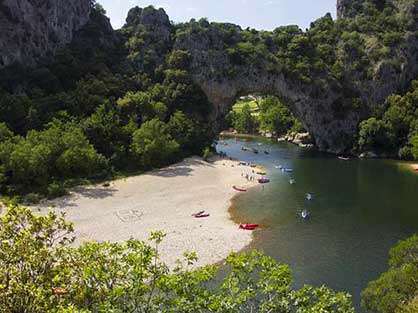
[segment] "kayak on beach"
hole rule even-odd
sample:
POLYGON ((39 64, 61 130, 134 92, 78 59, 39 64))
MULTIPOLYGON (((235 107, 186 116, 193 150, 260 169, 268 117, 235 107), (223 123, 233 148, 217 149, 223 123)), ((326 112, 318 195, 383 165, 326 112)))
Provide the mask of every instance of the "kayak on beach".
POLYGON ((242 192, 247 192, 247 189, 240 187, 238 187, 234 185, 232 188, 237 191, 242 192))
POLYGON ((193 217, 198 218, 205 218, 210 216, 210 214, 209 213, 205 213, 205 211, 202 211, 192 214, 193 217))
POLYGON ((253 230, 257 228, 258 227, 260 226, 257 224, 240 224, 239 228, 245 230, 253 230))

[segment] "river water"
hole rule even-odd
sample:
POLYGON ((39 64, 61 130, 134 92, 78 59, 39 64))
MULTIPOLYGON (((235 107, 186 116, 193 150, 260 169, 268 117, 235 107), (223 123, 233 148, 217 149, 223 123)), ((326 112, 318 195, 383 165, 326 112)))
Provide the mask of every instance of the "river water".
POLYGON ((368 281, 376 279, 381 273, 387 270, 388 252, 398 241, 418 232, 418 176, 405 165, 395 161, 383 160, 359 160, 341 161, 334 156, 284 143, 258 138, 246 142, 232 139, 224 139, 228 145, 219 144, 217 149, 242 160, 259 164, 265 167, 271 182, 263 188, 258 186, 245 193, 239 194, 233 201, 231 212, 234 221, 245 223, 258 223, 263 226, 254 233, 254 240, 249 249, 261 249, 279 262, 289 264, 292 270, 296 288, 308 283, 317 286, 324 284, 338 291, 348 291, 353 297, 355 308, 360 311, 360 293, 366 286, 368 281), (306 208, 310 213, 309 219, 303 220, 298 213, 306 208), (279 165, 293 169, 293 173, 285 173, 274 167, 279 165), (259 149, 260 154, 241 150, 242 146, 259 149), (313 200, 309 201, 305 198, 307 193, 313 194, 313 200), (294 179, 296 183, 291 185, 289 179, 294 179))

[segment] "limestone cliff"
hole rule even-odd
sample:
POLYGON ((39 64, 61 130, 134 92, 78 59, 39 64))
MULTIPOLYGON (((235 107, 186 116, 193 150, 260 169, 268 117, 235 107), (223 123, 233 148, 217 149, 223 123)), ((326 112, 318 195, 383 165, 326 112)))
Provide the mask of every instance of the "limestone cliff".
MULTIPOLYGON (((222 119, 228 112, 238 97, 254 93, 274 95, 281 99, 302 122, 306 128, 314 136, 316 144, 322 150, 337 152, 344 150, 347 144, 347 137, 356 132, 357 125, 359 118, 356 112, 348 113, 343 120, 335 117, 332 106, 341 98, 339 93, 328 90, 318 98, 312 96, 316 87, 301 84, 291 79, 283 72, 270 70, 267 63, 262 60, 258 63, 245 62, 240 65, 233 65, 224 47, 226 39, 219 29, 206 22, 204 34, 192 31, 182 36, 177 37, 174 48, 189 51, 193 57, 190 66, 190 71, 195 81, 204 91, 215 108, 215 119, 222 119)), ((239 41, 241 38, 228 38, 229 41, 239 41)), ((240 28, 234 25, 227 25, 228 28, 240 28)))
MULTIPOLYGON (((173 50, 182 50, 189 53, 187 70, 194 83, 202 89, 214 107, 213 115, 208 117, 218 129, 225 115, 231 108, 237 97, 254 93, 270 94, 279 97, 303 123, 306 129, 311 133, 318 148, 330 152, 339 153, 350 149, 360 121, 369 117, 372 112, 383 107, 385 99, 392 93, 401 92, 407 88, 411 80, 418 76, 418 0, 385 0, 376 4, 374 11, 382 10, 379 4, 389 2, 405 25, 394 34, 389 31, 389 41, 398 36, 389 46, 382 46, 378 39, 388 34, 386 29, 381 33, 372 33, 368 30, 360 34, 355 27, 346 26, 348 30, 334 36, 334 28, 326 34, 324 42, 319 46, 315 46, 315 42, 310 42, 311 47, 298 50, 302 42, 308 42, 315 33, 305 33, 298 29, 286 30, 286 36, 291 38, 294 50, 289 49, 280 37, 280 31, 269 32, 245 31, 233 24, 209 23, 206 19, 173 26, 164 10, 150 7, 142 9, 137 7, 129 11, 126 24, 119 32, 123 44, 114 49, 128 48, 127 61, 134 72, 145 72, 151 76, 167 69, 166 59, 173 50), (310 71, 311 66, 321 60, 320 70, 310 71), (325 61, 318 56, 318 50, 326 53, 325 61), (303 77, 291 73, 301 71, 303 77), (357 64, 366 59, 367 65, 357 64), (376 58, 376 52, 385 52, 376 58)), ((74 33, 89 21, 90 0, 17 0, 0 0, 0 28, 5 29, 0 35, 0 67, 17 62, 27 65, 35 64, 38 58, 52 56, 57 48, 70 41, 74 33)), ((340 25, 348 25, 359 17, 367 21, 367 6, 373 0, 337 0, 338 17, 344 20, 340 25)), ((105 46, 114 31, 105 20, 106 35, 95 37, 102 49, 112 51, 105 46)), ((334 27, 335 23, 329 15, 324 18, 322 28, 334 27)), ((82 37, 83 30, 76 33, 82 37)), ((90 39, 83 38, 82 43, 90 39)))
POLYGON ((74 32, 78 30, 88 22, 91 8, 91 0, 0 0, 0 68, 16 63, 24 65, 35 65, 40 58, 51 58, 59 47, 72 41, 74 32))
POLYGON ((338 18, 349 17, 353 17, 356 15, 362 4, 366 0, 337 0, 337 16, 338 18))

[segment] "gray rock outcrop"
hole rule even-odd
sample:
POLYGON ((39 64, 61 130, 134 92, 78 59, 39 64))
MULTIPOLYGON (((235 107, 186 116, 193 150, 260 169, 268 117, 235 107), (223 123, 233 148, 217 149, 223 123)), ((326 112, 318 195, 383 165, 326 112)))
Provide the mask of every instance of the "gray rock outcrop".
POLYGON ((0 68, 8 66, 16 63, 27 66, 35 65, 42 58, 52 58, 58 48, 70 42, 73 38, 73 34, 89 21, 91 5, 91 0, 0 0, 0 68))

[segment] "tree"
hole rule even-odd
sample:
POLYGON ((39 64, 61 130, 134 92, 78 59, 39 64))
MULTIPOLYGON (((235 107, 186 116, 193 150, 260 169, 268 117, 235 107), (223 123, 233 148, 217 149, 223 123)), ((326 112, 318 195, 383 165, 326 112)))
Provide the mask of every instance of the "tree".
POLYGON ((100 153, 107 157, 111 157, 120 150, 119 146, 124 144, 129 146, 129 138, 124 138, 122 128, 122 123, 119 115, 115 108, 108 104, 101 104, 92 115, 83 122, 83 130, 89 140, 100 153))
POLYGON ((411 137, 409 141, 410 145, 411 145, 411 152, 415 160, 418 160, 418 135, 414 135, 416 136, 411 137))
POLYGON ((416 235, 408 239, 399 242, 398 245, 391 249, 390 253, 389 268, 388 272, 384 273, 376 280, 369 283, 367 287, 362 293, 362 305, 368 313, 385 313, 402 312, 403 306, 413 301, 418 293, 418 236, 416 235))
POLYGON ((184 113, 180 111, 176 111, 170 118, 169 122, 167 124, 168 130, 173 139, 180 145, 180 148, 184 155, 192 154, 199 155, 201 154, 203 149, 207 147, 211 144, 210 131, 206 129, 203 125, 187 117, 184 113))
POLYGON ((57 312, 56 307, 59 298, 54 295, 54 288, 65 286, 69 279, 68 265, 59 257, 63 248, 74 241, 71 235, 73 228, 71 224, 65 221, 64 216, 50 212, 46 215, 36 215, 28 208, 9 207, 0 220, 0 311, 14 313, 57 312))
POLYGON ((270 132, 274 132, 279 135, 285 134, 292 128, 296 121, 294 117, 287 107, 282 104, 277 98, 273 97, 268 97, 261 101, 260 108, 260 113, 259 117, 260 123, 260 128, 270 132))
POLYGON ((251 133, 255 131, 256 127, 256 122, 254 117, 252 116, 251 109, 248 103, 242 107, 242 108, 241 112, 234 112, 232 116, 232 124, 234 128, 235 129, 239 132, 244 133, 251 133))
POLYGON ((393 139, 389 130, 388 125, 384 121, 373 118, 368 119, 368 120, 361 122, 360 127, 359 135, 359 139, 358 143, 361 150, 364 151, 371 151, 380 152, 389 150, 389 151, 393 149, 393 139))
POLYGON ((1 143, 7 140, 12 138, 13 136, 13 132, 9 129, 5 123, 0 123, 0 143, 1 143))
POLYGON ((11 183, 14 191, 18 193, 25 193, 33 191, 45 192, 48 184, 54 181, 55 177, 59 177, 63 179, 82 177, 90 177, 106 167, 106 161, 94 148, 85 137, 80 127, 72 123, 65 123, 58 120, 55 120, 49 124, 47 129, 43 131, 31 131, 24 137, 16 137, 8 140, 0 146, 0 162, 3 166, 4 173, 6 173, 6 181, 11 183))
POLYGON ((154 118, 165 119, 168 110, 166 105, 160 101, 154 101, 153 96, 150 92, 128 92, 124 97, 118 100, 118 105, 126 116, 136 116, 139 122, 143 123, 154 118))
POLYGON ((131 150, 133 154, 143 167, 147 168, 164 166, 178 159, 179 151, 179 144, 174 140, 173 140, 169 134, 168 129, 166 124, 157 119, 152 119, 152 120, 145 122, 138 130, 134 132, 131 146, 131 150))
POLYGON ((72 236, 73 226, 65 220, 64 215, 59 216, 51 212, 46 215, 35 214, 29 208, 9 207, 0 220, 0 311, 13 313, 64 312, 72 313, 79 312, 87 313, 100 312, 139 312, 143 313, 164 312, 202 313, 217 312, 296 312, 353 313, 350 296, 345 293, 337 293, 325 287, 315 288, 306 286, 299 290, 292 289, 292 277, 288 267, 259 252, 255 251, 250 254, 232 254, 226 261, 226 271, 223 280, 219 283, 217 267, 212 265, 195 270, 191 270, 198 257, 193 253, 185 253, 183 260, 179 260, 171 270, 159 258, 159 246, 165 236, 162 232, 152 233, 148 243, 130 239, 123 243, 95 242, 85 242, 76 248, 71 243, 75 240, 72 236))

